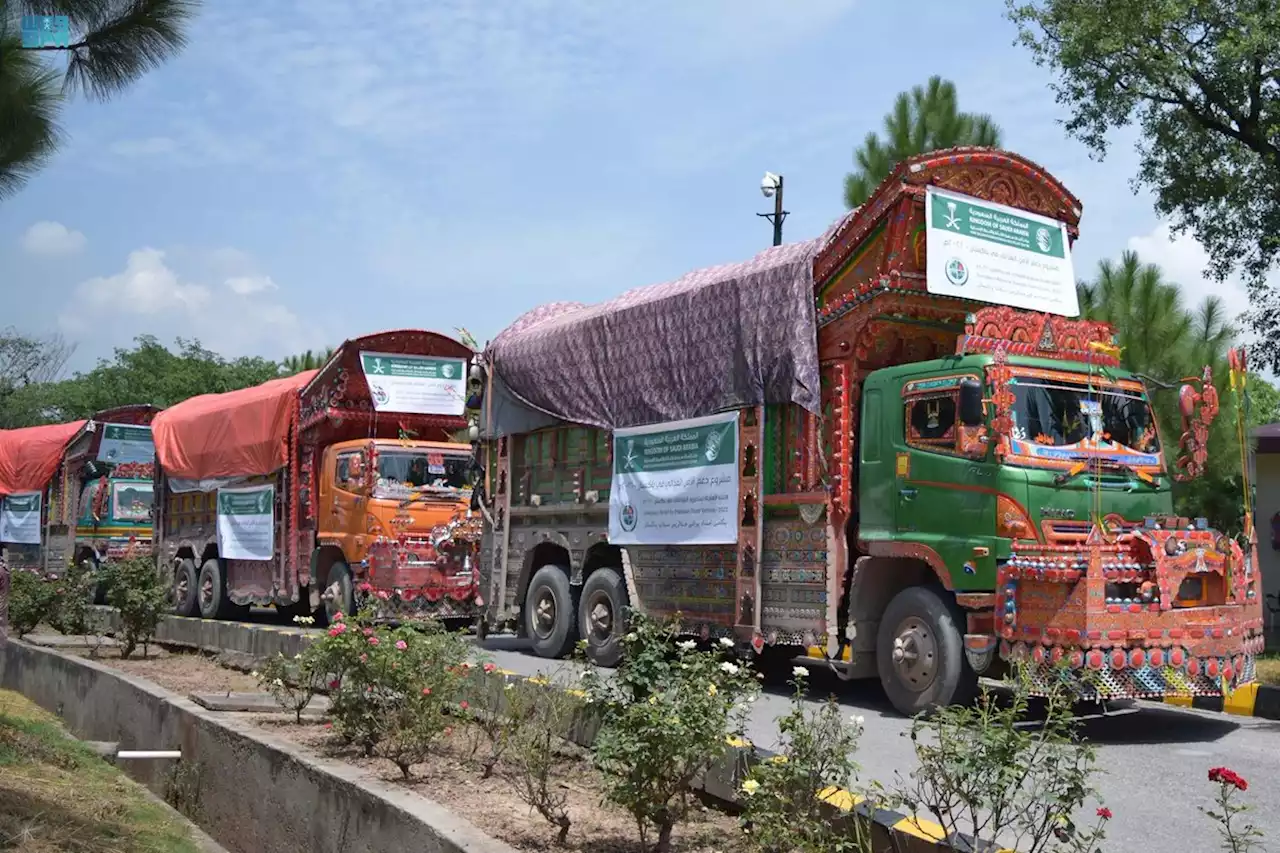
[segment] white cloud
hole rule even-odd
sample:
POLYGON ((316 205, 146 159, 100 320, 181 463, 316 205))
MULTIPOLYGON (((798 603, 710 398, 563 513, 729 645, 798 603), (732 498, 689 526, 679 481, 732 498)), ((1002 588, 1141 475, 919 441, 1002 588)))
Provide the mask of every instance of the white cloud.
POLYGON ((114 344, 124 344, 137 335, 150 334, 168 343, 173 337, 195 338, 224 356, 255 355, 277 357, 319 345, 321 337, 303 323, 289 307, 269 295, 281 289, 270 276, 249 269, 251 259, 239 250, 225 249, 203 254, 184 250, 175 255, 203 261, 206 269, 227 265, 231 259, 245 274, 213 277, 214 286, 182 274, 166 251, 147 247, 130 252, 123 270, 113 275, 91 278, 78 286, 68 309, 58 319, 63 330, 71 337, 110 330, 114 344))
POLYGON ((269 290, 278 290, 278 285, 268 276, 237 276, 229 278, 225 281, 225 285, 235 293, 244 296, 269 290))
POLYGON ((22 237, 23 248, 30 254, 50 256, 64 256, 78 253, 83 250, 87 242, 85 235, 60 223, 51 221, 41 221, 30 226, 22 237))
MULTIPOLYGON (((1162 268, 1166 279, 1180 286, 1186 307, 1193 310, 1208 296, 1216 296, 1221 299, 1230 316, 1235 320, 1249 308, 1248 291, 1242 280, 1234 275, 1221 283, 1205 276, 1209 261, 1208 254, 1190 233, 1173 234, 1169 224, 1161 223, 1149 234, 1129 238, 1127 248, 1137 253, 1142 262, 1155 263, 1162 268)), ((1280 272, 1271 274, 1270 282, 1275 286, 1280 286, 1280 272)))

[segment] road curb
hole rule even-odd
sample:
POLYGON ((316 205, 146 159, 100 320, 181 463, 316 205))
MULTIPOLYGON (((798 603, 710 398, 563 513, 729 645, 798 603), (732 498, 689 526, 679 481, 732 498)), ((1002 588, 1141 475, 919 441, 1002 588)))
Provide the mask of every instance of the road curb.
POLYGON ((1280 687, 1255 683, 1251 683, 1220 696, 1170 696, 1148 700, 1152 703, 1222 713, 1237 716, 1253 717, 1271 720, 1280 720, 1280 687))
MULTIPOLYGON (((208 653, 250 655, 260 659, 280 653, 292 658, 322 634, 316 629, 169 616, 162 621, 155 638, 156 643, 197 649, 208 653)), ((924 853, 928 851, 959 851, 963 853, 1007 853, 993 844, 962 834, 949 835, 942 826, 930 820, 875 806, 864 798, 847 791, 830 787, 819 795, 831 808, 870 823, 874 850, 886 849, 907 853, 924 853)), ((732 742, 726 759, 713 768, 701 782, 702 794, 723 808, 732 811, 741 809, 740 787, 753 764, 773 758, 774 753, 744 741, 732 742)), ((586 717, 575 724, 568 737, 579 746, 590 747, 599 723, 586 717)), ((118 617, 111 607, 97 607, 112 631, 118 626, 118 617)), ((495 672, 504 679, 529 681, 531 677, 500 669, 495 672)), ((502 699, 500 686, 495 682, 499 707, 502 699)))

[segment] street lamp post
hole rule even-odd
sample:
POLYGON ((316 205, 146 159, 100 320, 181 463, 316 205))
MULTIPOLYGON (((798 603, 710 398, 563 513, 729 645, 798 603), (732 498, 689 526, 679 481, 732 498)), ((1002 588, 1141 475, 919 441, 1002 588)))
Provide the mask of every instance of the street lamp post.
POLYGON ((773 197, 775 202, 774 213, 759 213, 758 216, 765 218, 773 224, 773 246, 779 246, 782 242, 782 227, 788 212, 783 209, 783 176, 766 171, 761 183, 761 192, 767 198, 773 197))

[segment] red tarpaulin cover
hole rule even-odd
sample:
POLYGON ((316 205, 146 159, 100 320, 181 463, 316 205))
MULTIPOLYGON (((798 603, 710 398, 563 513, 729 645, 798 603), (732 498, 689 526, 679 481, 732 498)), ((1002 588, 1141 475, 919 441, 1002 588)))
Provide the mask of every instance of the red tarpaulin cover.
POLYGON ((67 444, 87 422, 81 419, 75 422, 0 431, 0 496, 44 490, 55 473, 67 444))
POLYGON ((318 371, 311 370, 237 391, 193 397, 159 413, 151 424, 157 460, 167 476, 191 480, 266 475, 286 465, 288 431, 298 404, 298 392, 318 371))

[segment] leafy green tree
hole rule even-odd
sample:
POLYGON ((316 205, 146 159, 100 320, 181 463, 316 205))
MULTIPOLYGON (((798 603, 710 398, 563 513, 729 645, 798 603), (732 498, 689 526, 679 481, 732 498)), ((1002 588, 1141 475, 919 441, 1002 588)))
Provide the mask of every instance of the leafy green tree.
POLYGON ((117 349, 111 359, 102 359, 92 370, 61 381, 27 385, 0 401, 0 421, 8 421, 14 426, 75 420, 115 406, 146 403, 166 407, 196 395, 225 392, 255 385, 279 376, 278 362, 257 357, 228 360, 202 347, 199 342, 178 339, 176 349, 172 351, 150 336, 136 338, 136 346, 130 349, 117 349))
POLYGON ((1261 366, 1280 370, 1280 294, 1264 280, 1280 257, 1280 11, 1274 2, 1241 2, 1237 0, 1097 0, 1085 3, 1078 0, 1007 0, 1009 18, 1019 27, 1019 41, 1030 50, 1036 62, 1056 73, 1056 100, 1071 111, 1065 128, 1100 156, 1107 152, 1109 132, 1135 123, 1139 130, 1140 167, 1134 184, 1154 192, 1156 211, 1180 230, 1190 230, 1211 256, 1209 273, 1220 279, 1239 269, 1249 282, 1252 309, 1247 319, 1266 345, 1257 348, 1261 366))
POLYGON ((893 108, 884 118, 884 140, 875 132, 870 132, 854 155, 858 170, 846 175, 844 191, 845 204, 852 209, 864 203, 901 160, 914 155, 964 145, 999 147, 1002 132, 989 116, 960 112, 954 83, 933 75, 926 84, 898 94, 893 108))
POLYGON ((186 44, 185 30, 198 5, 192 0, 0 0, 0 137, 0 199, 13 194, 53 156, 63 136, 57 118, 66 94, 77 91, 95 100, 106 100, 179 52, 186 44), (69 46, 22 47, 20 21, 23 14, 68 16, 71 33, 69 46), (65 73, 61 74, 47 59, 66 58, 65 73))
POLYGON ((317 369, 323 365, 334 352, 334 348, 327 348, 322 352, 315 352, 308 350, 301 354, 297 354, 286 357, 281 363, 281 372, 285 375, 294 375, 303 371, 317 369))
MULTIPOLYGON (((1209 461, 1204 477, 1174 486, 1175 503, 1181 515, 1208 517, 1218 529, 1239 531, 1243 511, 1240 444, 1237 431, 1237 400, 1230 390, 1226 351, 1236 342, 1236 332, 1218 298, 1209 297, 1193 310, 1185 307, 1178 284, 1167 281, 1158 265, 1143 263, 1135 252, 1125 252, 1119 262, 1101 260, 1094 281, 1079 285, 1082 315, 1109 323, 1115 328, 1123 367, 1172 386, 1164 389, 1152 382, 1153 401, 1170 465, 1178 455, 1176 443, 1182 431, 1176 392, 1183 378, 1200 375, 1205 365, 1211 366, 1223 409, 1210 430, 1209 461)), ((1250 377, 1251 404, 1245 430, 1269 421, 1280 403, 1280 392, 1256 375, 1250 377)))

